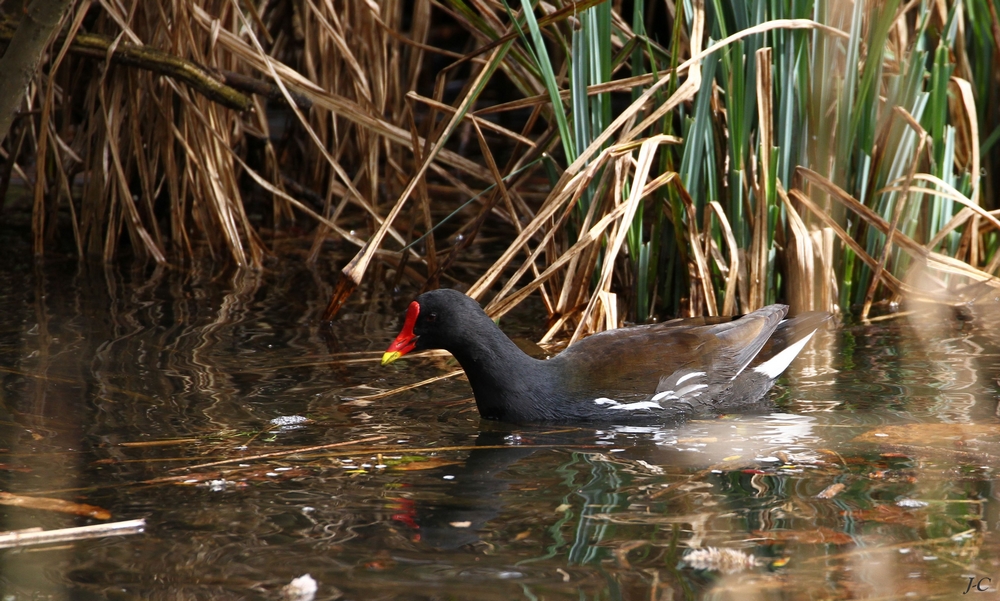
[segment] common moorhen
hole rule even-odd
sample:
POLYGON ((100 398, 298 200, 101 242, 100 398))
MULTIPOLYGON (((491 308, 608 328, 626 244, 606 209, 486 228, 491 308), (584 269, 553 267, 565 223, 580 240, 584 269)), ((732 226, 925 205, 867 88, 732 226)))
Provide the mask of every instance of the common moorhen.
POLYGON ((672 421, 704 413, 726 411, 755 405, 810 339, 827 314, 808 314, 783 322, 788 306, 770 305, 739 318, 695 318, 610 330, 587 337, 548 360, 535 359, 522 352, 471 298, 455 290, 441 289, 424 293, 409 305, 401 332, 383 355, 382 365, 388 365, 412 350, 445 349, 455 356, 466 372, 482 418, 521 423, 587 421, 613 422, 672 421))

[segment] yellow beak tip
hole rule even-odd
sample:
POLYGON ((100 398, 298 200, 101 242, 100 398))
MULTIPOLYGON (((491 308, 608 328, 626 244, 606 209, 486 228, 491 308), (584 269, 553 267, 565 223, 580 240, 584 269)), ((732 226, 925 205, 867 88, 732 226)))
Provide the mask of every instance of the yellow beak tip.
POLYGON ((381 366, 385 366, 390 364, 397 360, 401 355, 398 351, 396 352, 385 352, 381 360, 381 366))

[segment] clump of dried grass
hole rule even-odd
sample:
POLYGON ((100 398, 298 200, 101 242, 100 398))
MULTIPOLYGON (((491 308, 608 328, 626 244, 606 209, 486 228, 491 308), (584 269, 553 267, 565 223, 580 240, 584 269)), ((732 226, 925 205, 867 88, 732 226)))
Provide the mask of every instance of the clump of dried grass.
MULTIPOLYGON (((260 233, 261 224, 280 227, 299 219, 317 225, 314 257, 323 239, 332 235, 362 247, 365 242, 337 221, 352 210, 352 221, 383 223, 382 189, 408 177, 409 157, 425 140, 415 135, 407 92, 412 91, 425 59, 429 3, 420 2, 411 18, 409 37, 400 34, 403 2, 370 4, 347 2, 265 3, 262 13, 250 6, 222 0, 195 4, 181 1, 105 3, 77 2, 65 16, 61 34, 28 95, 23 116, 8 139, 7 164, 34 192, 35 253, 41 255, 56 233, 52 224, 60 209, 67 210, 77 253, 115 259, 124 229, 135 251, 160 263, 192 254, 198 243, 246 268, 260 268, 267 251, 260 233), (275 90, 272 100, 254 95, 251 110, 221 105, 212 90, 237 76, 275 90), (200 75, 205 85, 162 75, 162 62, 138 63, 133 57, 148 47, 176 60, 177 72, 200 75), (269 205, 270 218, 253 220, 247 211, 255 195, 267 198, 253 210, 269 205), (94 39, 112 41, 103 56, 94 57, 94 39), (275 124, 287 130, 284 137, 271 132, 275 124)), ((437 165, 474 179, 487 177, 485 169, 454 152, 443 151, 437 165)), ((387 233, 402 245, 406 238, 390 227, 387 233)))

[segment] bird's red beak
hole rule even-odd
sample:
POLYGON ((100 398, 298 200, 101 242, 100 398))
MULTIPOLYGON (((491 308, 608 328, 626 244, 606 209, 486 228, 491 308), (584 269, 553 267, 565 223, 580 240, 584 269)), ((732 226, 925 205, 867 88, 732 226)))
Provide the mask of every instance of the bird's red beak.
POLYGON ((381 362, 382 366, 389 365, 400 357, 413 350, 416 345, 417 337, 413 331, 414 326, 419 313, 420 305, 415 301, 409 305, 402 330, 383 355, 381 362))

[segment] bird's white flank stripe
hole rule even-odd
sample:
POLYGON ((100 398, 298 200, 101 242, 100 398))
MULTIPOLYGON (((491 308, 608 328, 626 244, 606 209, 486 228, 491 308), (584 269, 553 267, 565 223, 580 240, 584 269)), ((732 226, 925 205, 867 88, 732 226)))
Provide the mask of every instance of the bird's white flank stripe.
POLYGON ((624 404, 609 398, 602 397, 594 400, 595 404, 600 405, 611 405, 610 409, 623 410, 654 409, 663 409, 663 407, 658 403, 650 401, 641 401, 624 404))
POLYGON ((706 375, 706 372, 697 371, 699 372, 693 372, 685 375, 681 377, 677 380, 676 385, 679 385, 687 380, 692 378, 706 375))
POLYGON ((765 375, 771 379, 777 378, 789 365, 813 336, 816 330, 812 331, 808 335, 786 348, 770 359, 755 367, 754 371, 765 375))
POLYGON ((693 384, 680 389, 675 393, 679 397, 683 397, 692 392, 698 390, 709 387, 707 384, 693 384))
POLYGON ((650 401, 641 401, 625 404, 619 404, 611 408, 614 409, 630 410, 645 409, 663 409, 663 407, 658 403, 650 401))
POLYGON ((678 398, 675 394, 673 390, 669 390, 658 393, 652 397, 651 401, 659 401, 667 399, 676 399, 678 398))

